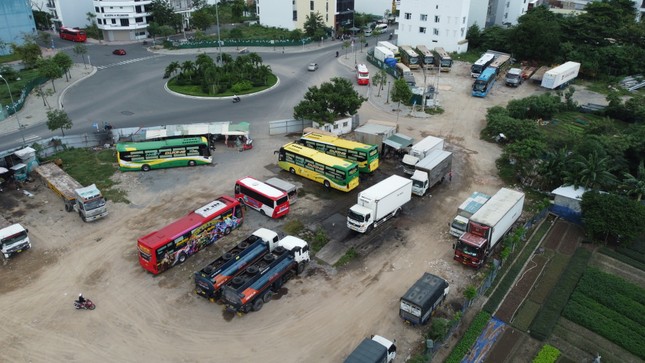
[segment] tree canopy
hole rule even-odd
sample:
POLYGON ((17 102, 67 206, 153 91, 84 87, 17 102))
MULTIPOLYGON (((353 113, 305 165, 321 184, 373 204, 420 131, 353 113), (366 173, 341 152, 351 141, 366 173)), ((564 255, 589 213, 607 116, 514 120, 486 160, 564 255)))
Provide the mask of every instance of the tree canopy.
POLYGON ((321 123, 330 123, 339 119, 345 117, 355 114, 360 107, 367 99, 361 96, 355 91, 351 82, 345 78, 335 77, 329 82, 322 83, 319 87, 315 86, 310 87, 305 94, 303 99, 294 109, 294 118, 310 120, 321 123))

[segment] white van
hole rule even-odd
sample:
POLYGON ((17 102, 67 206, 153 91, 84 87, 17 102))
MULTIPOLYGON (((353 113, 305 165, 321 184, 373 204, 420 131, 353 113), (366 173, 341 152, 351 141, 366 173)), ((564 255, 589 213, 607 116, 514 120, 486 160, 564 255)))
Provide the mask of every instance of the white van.
POLYGON ((377 30, 382 34, 388 31, 388 24, 377 24, 374 29, 375 31, 377 30))

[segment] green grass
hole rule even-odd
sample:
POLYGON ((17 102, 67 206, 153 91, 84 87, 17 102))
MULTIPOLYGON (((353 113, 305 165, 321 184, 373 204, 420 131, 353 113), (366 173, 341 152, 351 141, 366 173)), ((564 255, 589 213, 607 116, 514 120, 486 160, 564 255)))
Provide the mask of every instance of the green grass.
POLYGON ((336 262, 335 267, 339 267, 343 266, 347 264, 358 257, 358 254, 356 250, 352 247, 336 262))
POLYGON ((564 254, 554 253, 553 257, 549 262, 548 268, 546 268, 538 281, 538 285, 532 291, 529 295, 529 299, 539 304, 544 302, 553 288, 559 280, 562 273, 568 264, 570 257, 564 254))
POLYGON ((518 329, 523 331, 527 331, 529 326, 539 310, 541 305, 539 303, 526 299, 518 310, 513 320, 512 325, 518 329))
POLYGON ((621 78, 615 79, 607 79, 590 81, 577 79, 576 81, 576 85, 580 85, 586 87, 587 90, 598 93, 607 95, 613 91, 617 91, 622 96, 633 96, 633 94, 624 88, 619 85, 621 78))
MULTIPOLYGON (((18 80, 8 80, 9 87, 14 101, 18 101, 20 97, 22 89, 29 83, 34 80, 40 77, 37 70, 33 69, 28 70, 24 70, 17 73, 18 80)), ((11 98, 8 91, 7 85, 5 82, 0 80, 0 104, 5 105, 11 104, 11 98)), ((47 88, 47 83, 43 88, 43 89, 47 88)))
POLYGON ((269 77, 267 86, 254 87, 251 89, 246 91, 235 93, 233 91, 229 90, 223 93, 220 93, 216 95, 203 93, 200 85, 177 85, 176 78, 172 78, 168 83, 168 88, 174 92, 178 93, 192 96, 207 97, 215 98, 224 97, 229 97, 235 94, 239 95, 250 94, 256 93, 270 88, 276 84, 278 80, 276 76, 272 74, 269 77))
POLYGON ((284 224, 283 228, 287 234, 292 235, 299 235, 304 229, 305 228, 302 222, 298 220, 292 220, 284 224))
POLYGON ((476 62, 482 55, 482 52, 478 51, 472 51, 463 53, 455 54, 451 54, 451 58, 454 60, 462 61, 472 63, 476 62))
POLYGON ((70 149, 57 153, 46 160, 52 160, 61 159, 63 163, 62 167, 69 175, 78 181, 81 185, 86 186, 92 184, 96 184, 103 194, 106 199, 116 202, 130 203, 127 197, 127 193, 117 187, 118 183, 114 182, 111 178, 117 169, 115 151, 110 149, 96 152, 89 149, 78 148, 80 149, 70 149))
POLYGON ((601 246, 598 251, 601 253, 627 264, 640 270, 645 271, 645 263, 633 258, 636 255, 630 255, 620 252, 616 251, 605 246, 601 246))

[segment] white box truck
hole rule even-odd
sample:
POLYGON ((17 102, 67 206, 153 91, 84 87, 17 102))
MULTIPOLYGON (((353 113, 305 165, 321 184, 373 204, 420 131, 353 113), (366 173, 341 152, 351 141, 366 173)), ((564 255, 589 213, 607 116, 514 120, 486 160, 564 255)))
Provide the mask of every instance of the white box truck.
POLYGON ((380 61, 385 62, 386 59, 390 58, 394 59, 394 53, 390 50, 388 48, 377 46, 374 50, 374 58, 380 61))
POLYGON ((565 87, 570 81, 576 78, 579 72, 580 68, 580 63, 576 62, 569 61, 550 70, 545 73, 543 77, 541 82, 541 86, 548 89, 556 89, 565 87))
POLYGON ((450 173, 452 165, 452 153, 444 150, 435 150, 416 164, 414 173, 411 177, 412 183, 413 181, 412 191, 415 195, 422 196, 426 194, 428 190, 437 184, 443 181, 446 175, 450 173))
POLYGON ((502 239, 510 230, 513 225, 519 218, 522 212, 524 200, 524 193, 506 188, 502 188, 485 204, 476 213, 472 215, 468 224, 467 231, 462 235, 454 246, 454 259, 464 264, 477 268, 481 268, 484 264, 487 257, 491 254, 502 239))
POLYGON ((479 192, 473 192, 458 208, 457 214, 449 225, 450 229, 449 232, 452 236, 459 237, 466 232, 469 219, 475 213, 491 198, 489 195, 479 192))
POLYGON ((0 250, 6 260, 15 254, 19 253, 31 248, 31 244, 28 235, 28 230, 18 223, 12 223, 0 216, 0 250))
POLYGON ((349 229, 362 233, 367 233, 392 217, 396 216, 403 206, 411 200, 412 184, 412 180, 396 175, 392 175, 386 179, 360 192, 358 196, 357 203, 349 209, 347 220, 347 225, 349 229))
POLYGON ((344 361, 344 363, 392 363, 396 356, 396 348, 395 341, 393 342, 379 335, 372 335, 371 338, 365 338, 344 361))
POLYGON ((444 139, 431 136, 427 136, 412 146, 407 154, 403 158, 402 162, 404 173, 409 174, 413 174, 415 170, 415 165, 422 159, 429 155, 429 153, 435 150, 443 150, 444 146, 444 139))

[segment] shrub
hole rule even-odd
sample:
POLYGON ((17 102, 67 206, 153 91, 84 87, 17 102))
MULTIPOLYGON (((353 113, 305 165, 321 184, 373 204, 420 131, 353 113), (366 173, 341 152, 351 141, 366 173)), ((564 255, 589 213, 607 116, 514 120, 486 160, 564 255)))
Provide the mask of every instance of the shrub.
POLYGON ((558 349, 552 346, 547 344, 548 345, 544 345, 532 362, 535 363, 552 363, 556 362, 561 353, 558 349))
POLYGON ((284 229, 287 234, 293 235, 297 235, 301 233, 304 229, 304 226, 302 222, 298 220, 292 220, 284 224, 284 229))
POLYGON ((482 311, 474 318, 471 324, 445 361, 447 363, 459 363, 468 352, 470 348, 476 341, 488 323, 491 316, 489 313, 482 311))
POLYGON ((431 325, 430 329, 427 334, 427 338, 431 339, 434 341, 443 340, 448 332, 450 325, 450 320, 443 318, 432 318, 431 325))

